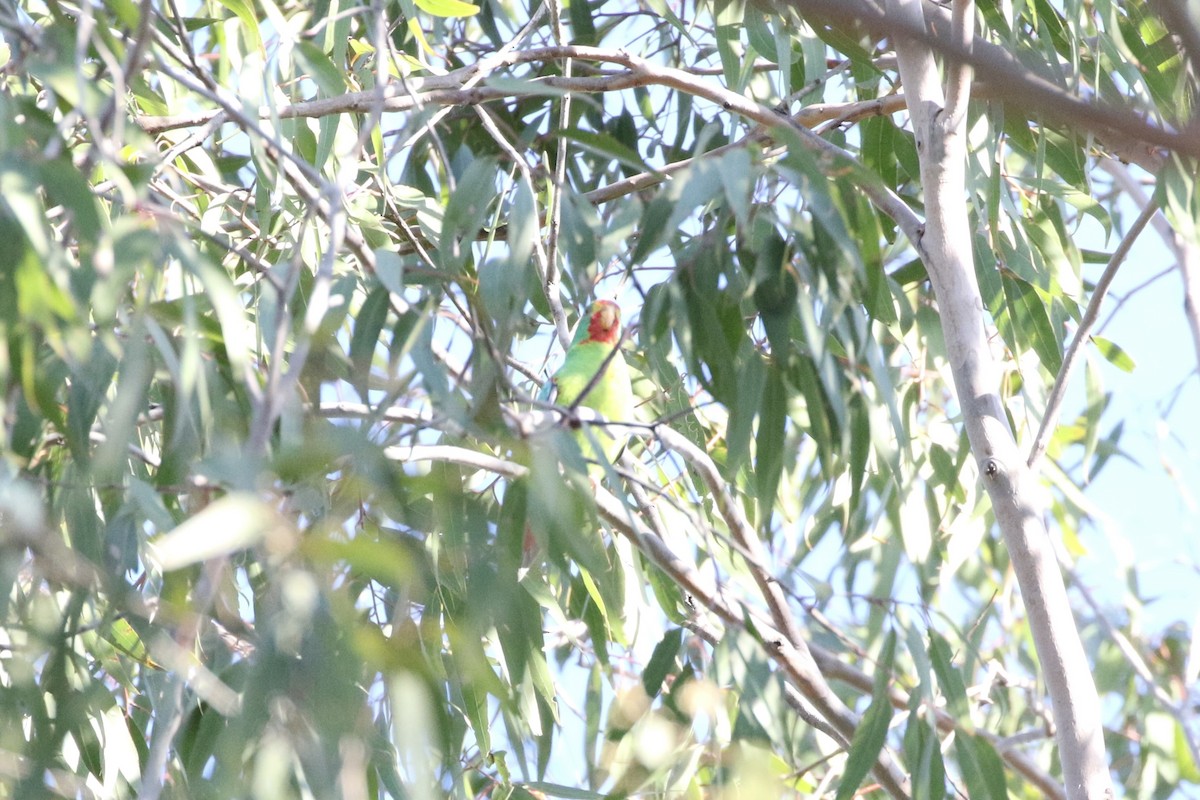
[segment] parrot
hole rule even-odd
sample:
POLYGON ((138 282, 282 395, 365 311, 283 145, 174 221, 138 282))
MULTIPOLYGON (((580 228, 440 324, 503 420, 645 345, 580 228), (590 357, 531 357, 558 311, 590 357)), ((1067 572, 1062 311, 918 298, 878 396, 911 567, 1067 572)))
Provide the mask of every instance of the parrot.
MULTIPOLYGON (((629 422, 634 420, 634 404, 628 367, 620 351, 621 333, 620 307, 612 300, 598 300, 593 303, 587 316, 580 321, 564 362, 551 379, 557 392, 556 403, 562 406, 578 405, 592 409, 610 422, 629 422), (592 379, 602 367, 604 371, 597 380, 592 379), (616 353, 609 357, 615 347, 616 353)), ((625 435, 617 436, 606 426, 597 425, 576 435, 582 453, 591 460, 613 462, 619 455, 625 443, 625 435), (603 452, 595 454, 592 442, 593 436, 603 452)))

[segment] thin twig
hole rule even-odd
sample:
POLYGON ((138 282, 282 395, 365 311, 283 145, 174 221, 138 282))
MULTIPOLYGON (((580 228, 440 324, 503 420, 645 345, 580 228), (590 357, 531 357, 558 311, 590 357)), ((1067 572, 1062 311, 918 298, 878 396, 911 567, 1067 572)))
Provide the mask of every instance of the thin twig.
MULTIPOLYGON (((557 153, 553 173, 547 242, 547 261, 544 276, 544 291, 549 301, 556 329, 562 346, 567 347, 570 341, 565 315, 562 311, 559 269, 560 255, 559 251, 562 197, 566 184, 566 164, 569 148, 565 132, 570 126, 571 93, 567 92, 560 99, 557 153)), ((565 34, 561 17, 561 0, 546 0, 550 13, 555 44, 561 46, 565 43, 565 34)), ((568 57, 562 60, 562 73, 565 78, 572 78, 573 59, 568 57)))
MULTIPOLYGON (((1184 312, 1191 334, 1197 363, 1200 364, 1200 243, 1188 239, 1174 229, 1164 216, 1156 215, 1152 222, 1161 239, 1174 254, 1177 266, 1180 271, 1184 289, 1184 312)), ((1113 176, 1117 184, 1140 206, 1144 206, 1150 199, 1126 166, 1112 159, 1103 159, 1098 165, 1113 176)), ((1125 295, 1111 311, 1110 319, 1126 298, 1142 287, 1137 287, 1125 295)))
POLYGON ((1144 208, 1112 255, 1092 294, 1073 339, 1064 357, 1063 362, 1047 400, 1046 409, 1039 429, 1031 446, 1026 464, 1032 469, 1044 454, 1050 438, 1057 426, 1067 385, 1082 350, 1082 345, 1090 340, 1090 333, 1098 319, 1101 305, 1118 270, 1136 239, 1158 210, 1158 204, 1152 199, 1144 208))
MULTIPOLYGON (((747 618, 751 619, 763 638, 764 650, 791 674, 795 662, 785 663, 781 649, 767 646, 778 633, 769 619, 755 608, 747 607, 743 612, 726 602, 723 592, 675 554, 657 534, 643 527, 627 513, 626 504, 601 487, 596 492, 597 506, 602 516, 615 530, 629 538, 642 553, 657 565, 696 601, 695 607, 709 609, 729 628, 745 630, 747 618)), ((405 462, 420 460, 441 461, 489 471, 513 479, 528 476, 528 469, 522 465, 466 448, 451 446, 388 447, 384 453, 390 458, 405 462)), ((872 692, 872 677, 818 645, 810 645, 811 655, 821 674, 840 681, 864 693, 872 692)), ((1001 758, 1051 800, 1063 800, 1062 788, 1028 756, 1018 749, 999 750, 1001 758)), ((958 730, 959 722, 942 709, 930 708, 939 730, 948 733, 958 730)), ((701 618, 693 616, 687 626, 699 629, 703 638, 710 642, 721 639, 721 634, 701 618)), ((906 692, 895 689, 888 693, 893 707, 902 710, 908 707, 910 699, 906 692)), ((996 745, 1001 741, 991 732, 979 730, 975 732, 996 745)), ((833 738, 841 743, 841 736, 833 729, 833 738)))
MULTIPOLYGON (((532 242, 535 265, 553 317, 557 334, 563 347, 569 346, 570 338, 558 286, 557 278, 551 276, 557 272, 551 264, 543 245, 540 233, 533 233, 532 242)), ((539 217, 536 212, 537 192, 528 163, 502 133, 486 107, 477 105, 475 109, 485 128, 497 144, 509 157, 518 171, 531 199, 535 204, 535 219, 539 217)))
MULTIPOLYGON (((711 458, 682 435, 667 427, 658 427, 655 434, 662 443, 680 455, 700 474, 718 511, 728 526, 737 544, 750 555, 745 561, 769 610, 773 624, 783 636, 801 664, 812 664, 812 671, 802 670, 794 676, 802 693, 832 725, 843 741, 850 741, 859 722, 850 710, 834 693, 818 670, 799 625, 787 602, 779 583, 765 568, 766 560, 756 533, 730 492, 711 458)), ((887 751, 883 749, 880 753, 875 770, 876 776, 894 797, 908 797, 908 781, 895 765, 887 751)))
POLYGON ((153 17, 155 13, 153 0, 142 0, 138 9, 138 25, 133 38, 127 49, 125 61, 119 73, 113 76, 117 83, 100 116, 100 131, 107 131, 114 119, 123 121, 125 116, 116 114, 118 104, 124 101, 125 87, 129 86, 140 72, 142 60, 149 40, 153 17))
POLYGON ((1073 586, 1091 609, 1097 622, 1151 692, 1162 707, 1177 720, 1194 764, 1200 764, 1200 746, 1193 731, 1195 717, 1188 713, 1184 706, 1174 700, 1158 682, 1151 670, 1130 640, 1112 624, 1095 598, 1059 548, 1059 562, 1071 577, 1073 586))

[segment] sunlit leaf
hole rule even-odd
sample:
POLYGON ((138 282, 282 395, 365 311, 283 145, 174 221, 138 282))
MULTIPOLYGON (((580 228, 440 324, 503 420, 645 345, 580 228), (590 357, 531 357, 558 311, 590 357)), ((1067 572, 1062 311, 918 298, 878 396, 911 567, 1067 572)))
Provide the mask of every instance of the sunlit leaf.
POLYGON ((241 30, 243 35, 247 37, 249 45, 255 50, 261 50, 263 46, 258 24, 258 19, 251 6, 244 0, 218 0, 220 4, 236 15, 242 26, 241 30))
POLYGON ((281 520, 271 508, 251 494, 237 493, 221 498, 186 520, 173 530, 149 543, 149 558, 160 571, 168 572, 203 561, 232 554, 265 541, 286 546, 291 535, 281 520))
POLYGON ((1113 341, 1097 335, 1091 335, 1091 340, 1104 358, 1119 369, 1127 373, 1132 373, 1136 367, 1134 360, 1126 351, 1113 341))
POLYGON ((417 7, 430 14, 437 17, 463 17, 472 16, 479 13, 479 6, 460 0, 414 0, 417 7))

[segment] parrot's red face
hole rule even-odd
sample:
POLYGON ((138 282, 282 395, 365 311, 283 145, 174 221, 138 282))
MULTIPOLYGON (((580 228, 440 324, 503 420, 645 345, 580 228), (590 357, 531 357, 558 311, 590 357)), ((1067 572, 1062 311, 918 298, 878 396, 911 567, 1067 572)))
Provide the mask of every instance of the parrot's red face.
POLYGON ((615 302, 608 300, 598 300, 593 304, 588 325, 588 341, 610 344, 614 344, 620 339, 620 310, 615 302))

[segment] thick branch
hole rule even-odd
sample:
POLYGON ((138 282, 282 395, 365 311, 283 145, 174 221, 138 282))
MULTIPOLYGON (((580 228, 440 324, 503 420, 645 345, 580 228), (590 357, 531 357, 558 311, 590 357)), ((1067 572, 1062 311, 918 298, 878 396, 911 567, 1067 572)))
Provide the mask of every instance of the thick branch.
POLYGON ((925 30, 921 0, 888 0, 889 19, 896 22, 893 34, 917 143, 927 214, 925 233, 920 250, 937 298, 955 387, 969 439, 1017 575, 1037 652, 1052 701, 1067 798, 1096 799, 1112 797, 1096 690, 1037 498, 1037 485, 1017 447, 998 393, 998 371, 988 348, 982 302, 973 267, 971 226, 965 201, 966 144, 963 123, 944 114, 943 96, 930 48, 907 32, 925 30))
POLYGON ((1094 134, 1122 158, 1154 171, 1163 164, 1162 149, 1200 157, 1200 130, 1178 132, 1152 124, 1137 112, 1124 107, 1084 100, 1050 78, 1033 72, 1009 50, 975 36, 967 49, 951 37, 949 13, 935 3, 924 3, 932 22, 927 26, 923 13, 919 18, 899 19, 887 13, 874 2, 837 0, 776 0, 793 6, 808 18, 828 22, 844 28, 864 27, 879 36, 906 36, 911 43, 923 45, 945 57, 948 63, 965 63, 973 67, 977 75, 987 75, 988 96, 1006 103, 1026 114, 1035 114, 1080 131, 1094 134))
MULTIPOLYGON (((947 99, 945 112, 948 116, 953 127, 958 127, 967 113, 970 96, 973 70, 969 62, 964 60, 950 63, 947 68, 947 99)), ((952 41, 966 53, 971 53, 973 48, 973 27, 974 4, 973 0, 954 0, 952 10, 952 41)))
MULTIPOLYGON (((916 29, 887 19, 872 3, 847 3, 840 0, 786 0, 804 12, 818 14, 844 25, 863 24, 881 34, 899 30, 925 42, 956 64, 967 65, 988 78, 977 94, 1006 102, 1027 112, 1033 112, 1095 134, 1123 158, 1152 170, 1161 164, 1160 147, 1200 157, 1200 137, 1191 132, 1179 133, 1153 125, 1132 111, 1082 100, 1050 80, 1033 73, 1005 49, 977 37, 959 40, 940 30, 916 29)), ((530 79, 528 93, 543 93, 549 88, 567 92, 596 93, 655 84, 669 86, 724 104, 717 94, 736 99, 727 108, 769 126, 774 111, 705 81, 692 72, 660 66, 624 52, 595 47, 565 45, 504 52, 444 75, 407 79, 403 85, 394 82, 380 89, 294 103, 276 109, 280 118, 326 116, 331 114, 368 112, 382 98, 383 111, 407 111, 425 104, 462 105, 523 95, 520 88, 476 85, 480 75, 507 66, 538 61, 572 59, 621 65, 630 71, 577 78, 553 76, 530 79)), ((145 131, 153 133, 205 123, 215 111, 168 116, 140 116, 135 119, 145 131)), ((801 125, 817 124, 806 117, 811 113, 803 108, 795 119, 801 125)), ((889 103, 889 98, 869 102, 889 103)))

